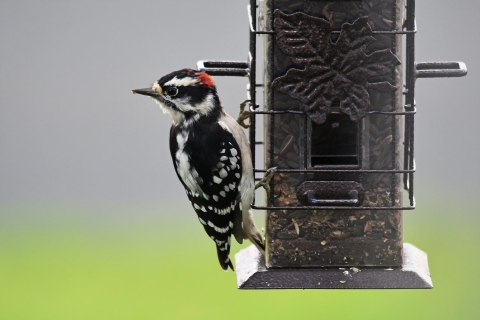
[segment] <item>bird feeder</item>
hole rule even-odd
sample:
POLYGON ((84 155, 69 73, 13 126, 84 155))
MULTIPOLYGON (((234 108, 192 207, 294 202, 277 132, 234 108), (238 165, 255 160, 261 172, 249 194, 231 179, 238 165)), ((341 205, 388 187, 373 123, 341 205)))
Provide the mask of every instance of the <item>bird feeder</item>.
POLYGON ((272 167, 278 168, 270 184, 271 190, 264 204, 253 203, 252 208, 266 211, 266 253, 263 257, 252 245, 236 255, 236 263, 238 287, 242 289, 325 288, 432 288, 426 254, 410 244, 403 243, 403 212, 415 209, 414 186, 414 120, 416 112, 415 83, 417 78, 466 76, 466 67, 462 62, 415 63, 415 0, 318 1, 270 0, 251 0, 249 7, 250 31, 250 49, 248 62, 200 61, 198 68, 213 75, 245 76, 249 78, 250 120, 249 134, 254 170, 257 178, 272 167), (264 70, 257 76, 257 42, 264 46, 264 70), (258 116, 263 117, 263 139, 257 139, 258 116), (255 164, 255 155, 263 146, 264 164, 255 164))

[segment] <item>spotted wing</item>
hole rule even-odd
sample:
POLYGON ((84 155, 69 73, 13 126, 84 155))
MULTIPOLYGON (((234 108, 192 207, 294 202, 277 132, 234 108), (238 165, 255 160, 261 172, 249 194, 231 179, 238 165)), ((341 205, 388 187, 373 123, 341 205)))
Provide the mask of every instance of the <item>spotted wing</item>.
POLYGON ((234 228, 236 224, 241 223, 240 199, 238 189, 241 178, 242 167, 241 154, 238 145, 230 132, 217 124, 196 128, 195 134, 186 134, 182 131, 176 132, 171 139, 171 146, 176 144, 179 148, 171 148, 173 161, 179 178, 185 189, 200 222, 209 236, 215 243, 220 264, 225 271, 229 267, 234 269, 229 257, 231 236, 234 229, 241 230, 241 228, 234 228))

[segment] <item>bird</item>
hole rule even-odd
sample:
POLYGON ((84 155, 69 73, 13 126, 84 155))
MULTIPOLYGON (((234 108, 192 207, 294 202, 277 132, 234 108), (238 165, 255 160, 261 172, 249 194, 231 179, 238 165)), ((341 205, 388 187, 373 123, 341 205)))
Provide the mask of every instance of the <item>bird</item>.
POLYGON ((231 243, 231 234, 240 245, 244 239, 249 239, 263 255, 265 249, 263 237, 255 223, 251 209, 255 188, 254 177, 249 143, 241 126, 222 107, 213 78, 206 72, 186 68, 169 73, 153 83, 151 87, 132 90, 134 94, 144 95, 154 100, 164 112, 170 115, 173 121, 170 131, 169 143, 171 156, 176 173, 186 192, 200 223, 208 235, 215 243, 219 264, 224 271, 235 270, 229 256, 231 243))

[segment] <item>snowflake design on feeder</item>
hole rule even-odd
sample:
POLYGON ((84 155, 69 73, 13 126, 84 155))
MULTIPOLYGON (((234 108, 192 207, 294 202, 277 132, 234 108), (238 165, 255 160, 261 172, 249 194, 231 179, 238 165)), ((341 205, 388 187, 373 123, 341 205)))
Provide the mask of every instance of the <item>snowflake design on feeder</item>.
POLYGON ((277 9, 274 13, 277 44, 281 51, 290 57, 295 64, 304 66, 303 70, 291 68, 286 74, 275 79, 272 85, 276 91, 287 94, 291 97, 301 102, 305 112, 312 121, 320 124, 325 122, 327 115, 335 101, 339 102, 340 111, 348 115, 352 121, 357 122, 366 115, 370 102, 369 89, 389 93, 393 92, 398 89, 387 81, 381 82, 368 82, 370 78, 391 73, 396 66, 400 65, 400 61, 389 49, 379 50, 367 55, 367 46, 376 41, 372 34, 372 30, 368 22, 368 17, 360 17, 352 24, 346 23, 342 25, 340 34, 336 42, 331 41, 332 25, 326 20, 301 13, 286 14, 277 9))

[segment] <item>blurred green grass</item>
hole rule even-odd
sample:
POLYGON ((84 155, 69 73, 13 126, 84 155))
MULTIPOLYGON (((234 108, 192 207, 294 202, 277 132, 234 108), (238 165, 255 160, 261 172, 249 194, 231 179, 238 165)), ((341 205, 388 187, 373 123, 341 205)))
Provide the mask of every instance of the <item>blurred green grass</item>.
MULTIPOLYGON (((427 212, 418 210, 413 213, 406 213, 405 240, 428 252, 430 268, 435 288, 431 290, 403 290, 335 291, 331 290, 237 291, 235 275, 231 272, 225 273, 218 267, 213 244, 191 218, 187 224, 177 219, 160 220, 118 224, 111 228, 108 224, 81 223, 77 220, 64 218, 61 223, 47 222, 38 225, 38 219, 0 224, 0 320, 27 319, 31 320, 80 319, 318 319, 406 319, 478 319, 480 312, 479 280, 476 269, 480 262, 478 245, 480 241, 477 217, 457 219, 430 207, 427 212)), ((233 252, 240 248, 234 245, 233 252)))

